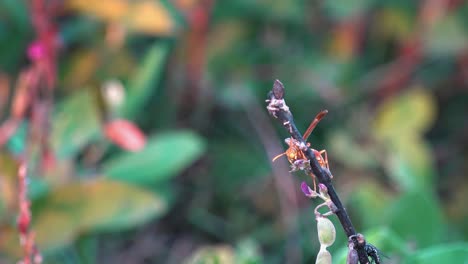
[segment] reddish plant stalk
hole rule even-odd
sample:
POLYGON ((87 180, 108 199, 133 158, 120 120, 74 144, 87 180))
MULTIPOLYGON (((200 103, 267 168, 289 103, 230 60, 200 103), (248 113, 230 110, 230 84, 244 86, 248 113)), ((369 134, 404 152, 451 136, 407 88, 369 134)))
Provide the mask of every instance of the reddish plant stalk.
MULTIPOLYGON (((14 113, 13 120, 19 120, 25 117, 30 119, 30 129, 28 139, 28 145, 35 144, 40 144, 41 158, 43 163, 50 160, 51 154, 48 142, 50 111, 52 107, 53 95, 53 90, 56 84, 56 56, 58 45, 56 28, 51 21, 50 12, 48 12, 46 2, 42 0, 33 0, 31 3, 31 13, 32 21, 36 34, 36 40, 28 47, 28 56, 32 64, 25 73, 26 80, 23 87, 19 87, 23 95, 18 97, 20 100, 13 102, 13 109, 17 109, 14 113), (30 108, 29 112, 25 111, 30 108)), ((26 149, 19 166, 18 175, 18 193, 19 213, 17 223, 21 246, 23 250, 23 259, 18 263, 25 264, 38 264, 42 263, 42 257, 36 245, 35 238, 35 233, 31 229, 31 203, 28 196, 28 165, 29 149, 26 149)))
POLYGON ((24 257, 23 255, 23 260, 18 263, 25 264, 38 264, 42 263, 42 257, 36 246, 35 241, 35 233, 31 230, 30 226, 32 217, 30 206, 31 204, 28 197, 27 190, 27 165, 26 161, 21 161, 18 171, 18 190, 19 214, 17 222, 18 232, 19 230, 20 243, 23 249, 24 257))

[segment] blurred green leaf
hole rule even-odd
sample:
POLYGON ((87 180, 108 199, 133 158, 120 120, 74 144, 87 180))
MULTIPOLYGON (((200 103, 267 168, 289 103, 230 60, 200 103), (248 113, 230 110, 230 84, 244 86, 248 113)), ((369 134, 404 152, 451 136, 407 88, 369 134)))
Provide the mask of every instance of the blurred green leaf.
POLYGON ((365 230, 365 237, 367 242, 375 246, 385 255, 390 257, 393 255, 398 255, 400 256, 407 255, 408 250, 407 245, 403 239, 391 229, 385 226, 379 226, 372 229, 365 230))
POLYGON ((62 102, 56 106, 56 110, 53 116, 52 124, 51 143, 59 158, 69 158, 77 154, 77 152, 93 139, 97 138, 100 134, 100 129, 98 112, 95 100, 91 93, 87 89, 83 89, 68 97, 62 102))
POLYGON ((231 246, 223 245, 219 245, 217 246, 208 246, 202 247, 198 249, 187 259, 182 263, 187 264, 234 264, 234 252, 231 246))
POLYGON ((146 52, 145 59, 141 65, 134 74, 134 78, 131 79, 129 83, 125 100, 119 111, 122 117, 133 119, 135 116, 158 86, 161 76, 162 76, 166 59, 170 46, 164 42, 157 42, 146 52))
POLYGON ((28 123, 24 121, 18 126, 18 127, 14 135, 8 140, 7 144, 8 148, 12 153, 17 155, 21 153, 25 150, 26 145, 26 141, 28 130, 28 123))
POLYGON ((388 168, 390 177, 401 187, 409 191, 418 189, 423 190, 432 188, 435 172, 433 167, 432 152, 428 145, 417 137, 408 136, 406 139, 392 146, 390 149, 393 154, 389 157, 388 168))
POLYGON ((334 153, 334 158, 345 164, 346 166, 357 169, 368 168, 374 168, 379 165, 374 154, 363 146, 357 143, 357 140, 347 131, 340 130, 332 132, 328 137, 327 144, 329 153, 334 153), (348 155, 348 150, 352 150, 353 155, 348 155))
POLYGON ((368 215, 372 217, 362 217, 361 221, 364 228, 374 227, 382 223, 384 219, 384 214, 393 198, 391 194, 385 190, 384 186, 380 185, 376 182, 371 179, 367 181, 359 184, 360 191, 352 193, 349 204, 352 211, 357 211, 358 216, 359 215, 365 216, 368 215))
POLYGON ((456 54, 465 50, 468 44, 468 40, 466 28, 466 24, 464 24, 463 20, 454 15, 446 16, 438 20, 435 24, 430 30, 425 33, 423 42, 425 51, 430 55, 441 56, 448 56, 456 54))
POLYGON ((241 241, 236 245, 235 254, 235 263, 244 264, 258 264, 263 263, 261 255, 259 246, 257 242, 251 239, 246 239, 241 241))
POLYGON ((324 1, 325 10, 329 16, 338 20, 343 20, 347 19, 361 15, 367 11, 371 6, 373 0, 354 0, 342 2, 330 0, 324 1))
POLYGON ((427 248, 416 252, 413 256, 409 258, 403 263, 412 264, 428 264, 451 263, 457 263, 464 264, 468 263, 468 243, 454 243, 450 244, 442 244, 427 248))
POLYGON ((50 184, 44 179, 40 177, 34 176, 28 178, 29 183, 28 186, 28 195, 32 201, 39 198, 48 193, 50 189, 50 184))
POLYGON ((413 192, 411 193, 406 193, 397 200, 394 203, 388 210, 386 217, 387 225, 405 240, 414 242, 419 248, 428 246, 439 241, 445 229, 445 225, 442 212, 438 202, 429 192, 413 192))
POLYGON ((160 134, 149 138, 146 146, 142 151, 134 153, 124 153, 110 160, 103 165, 103 170, 105 175, 110 178, 138 184, 148 184, 162 181, 178 174, 200 156, 204 152, 205 146, 203 139, 194 133, 187 131, 178 131, 176 132, 160 134))
POLYGON ((97 236, 91 235, 84 235, 79 238, 76 243, 77 252, 79 257, 79 263, 82 264, 95 264, 98 257, 99 249, 99 240, 97 236))
POLYGON ((166 203, 158 196, 140 188, 122 183, 108 180, 97 180, 62 186, 52 191, 45 198, 38 201, 34 208, 34 223, 33 227, 37 235, 37 240, 41 248, 48 250, 62 247, 72 242, 81 232, 98 231, 118 231, 140 225, 164 213, 167 208, 166 203))
POLYGON ((18 29, 25 31, 30 29, 30 19, 27 6, 27 1, 21 0, 0 0, 0 17, 3 17, 3 15, 7 15, 10 20, 10 25, 14 25, 18 29))
POLYGON ((254 144, 246 144, 241 141, 225 140, 226 139, 211 143, 209 153, 222 153, 222 155, 212 155, 213 161, 213 181, 217 183, 218 189, 215 191, 224 192, 230 192, 235 189, 241 188, 242 186, 251 184, 251 181, 257 177, 265 176, 271 169, 270 161, 266 160, 264 152, 259 150, 254 144))
POLYGON ((307 2, 302 0, 296 1, 272 0, 251 1, 249 0, 237 0, 233 1, 226 1, 221 5, 214 10, 215 17, 228 17, 237 16, 242 13, 244 17, 259 18, 265 20, 269 20, 280 21, 285 24, 296 23, 300 23, 306 14, 305 9, 307 2))

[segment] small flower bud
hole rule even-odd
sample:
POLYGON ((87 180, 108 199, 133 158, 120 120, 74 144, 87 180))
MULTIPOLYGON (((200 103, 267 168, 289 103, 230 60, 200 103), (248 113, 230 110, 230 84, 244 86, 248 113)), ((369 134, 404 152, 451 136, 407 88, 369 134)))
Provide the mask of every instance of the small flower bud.
POLYGON ((328 194, 328 189, 324 184, 320 183, 319 182, 319 187, 320 193, 324 194, 328 194))
POLYGON ((330 253, 324 248, 322 248, 319 252, 316 259, 316 264, 331 264, 332 262, 332 257, 330 253))
POLYGON ((305 196, 312 198, 313 198, 317 197, 317 193, 312 190, 306 183, 307 182, 302 182, 301 185, 301 189, 305 196))
POLYGON ((321 245, 326 247, 330 246, 334 243, 336 236, 336 230, 333 224, 328 218, 322 217, 316 217, 317 223, 318 237, 321 245))

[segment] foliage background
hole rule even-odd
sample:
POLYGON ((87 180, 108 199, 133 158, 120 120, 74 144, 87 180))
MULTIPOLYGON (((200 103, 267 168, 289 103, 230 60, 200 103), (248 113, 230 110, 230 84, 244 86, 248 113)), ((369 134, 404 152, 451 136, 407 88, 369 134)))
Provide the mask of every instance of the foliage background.
MULTIPOLYGON (((271 163, 271 158, 284 151, 286 132, 266 114, 263 101, 274 80, 279 78, 286 86, 286 97, 300 127, 304 130, 319 110, 328 109, 329 113, 309 139, 315 149, 327 149, 335 184, 357 229, 388 256, 384 263, 466 263, 468 259, 468 166, 468 5, 463 1, 450 0, 403 1, 354 0, 350 1, 223 0, 105 1, 69 0, 53 2, 58 6, 50 18, 56 23, 61 43, 58 60, 58 78, 50 138, 57 162, 47 171, 35 170, 30 177, 30 196, 33 201, 33 228, 47 263, 314 263, 318 249, 313 208, 317 205, 299 192, 299 181, 310 180, 300 173, 289 174, 286 159, 271 163), (125 118, 137 124, 149 137, 144 151, 134 153, 122 150, 111 143, 103 131, 107 119, 125 118), (112 106, 103 91, 122 85, 125 91, 122 105, 112 106)), ((0 106, 2 123, 8 118, 17 75, 29 62, 25 51, 36 36, 31 24, 27 1, 0 0, 0 106)), ((16 169, 18 157, 25 147, 28 124, 26 119, 14 136, 2 147, 0 163, 0 263, 14 263, 21 254, 15 229, 16 205, 16 169)), ((336 263, 344 263, 346 244, 342 230, 337 223, 338 239, 330 249, 336 263)))

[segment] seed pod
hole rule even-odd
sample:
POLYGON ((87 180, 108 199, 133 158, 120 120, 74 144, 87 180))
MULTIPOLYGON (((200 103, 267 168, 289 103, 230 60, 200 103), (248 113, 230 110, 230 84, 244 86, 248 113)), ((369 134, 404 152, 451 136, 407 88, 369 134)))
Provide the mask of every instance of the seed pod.
POLYGON ((336 230, 333 224, 328 218, 322 217, 316 217, 317 223, 318 237, 321 245, 326 247, 330 246, 334 243, 336 236, 336 230))
POLYGON ((319 252, 316 259, 316 264, 331 264, 332 262, 332 257, 330 253, 323 247, 319 252))

